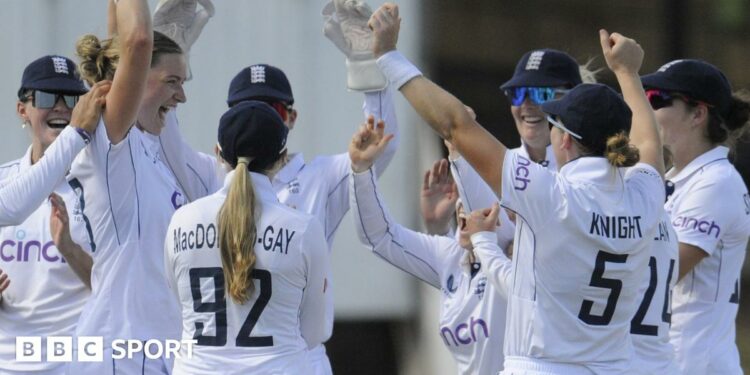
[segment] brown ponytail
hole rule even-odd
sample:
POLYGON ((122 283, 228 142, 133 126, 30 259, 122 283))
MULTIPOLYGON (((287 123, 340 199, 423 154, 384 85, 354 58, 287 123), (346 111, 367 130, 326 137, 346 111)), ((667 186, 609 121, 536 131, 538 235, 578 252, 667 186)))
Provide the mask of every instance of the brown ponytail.
POLYGON ((233 180, 228 192, 227 197, 218 214, 219 244, 223 270, 225 276, 227 293, 236 303, 243 304, 248 300, 254 289, 254 285, 251 276, 256 260, 254 249, 257 234, 256 219, 261 215, 261 207, 257 205, 254 189, 247 167, 249 160, 245 158, 239 158, 235 171, 233 180))
POLYGON ((616 167, 629 167, 634 165, 640 160, 639 150, 631 144, 628 136, 624 132, 608 137, 606 144, 606 147, 604 155, 606 157, 610 164, 616 167))
MULTIPOLYGON (((110 39, 100 40, 94 35, 88 34, 81 37, 76 44, 76 55, 80 58, 79 69, 82 78, 90 85, 103 80, 112 80, 118 64, 120 56, 119 38, 115 35, 110 39)), ((169 54, 182 54, 183 52, 179 45, 167 36, 159 32, 154 31, 152 57, 150 66, 152 67, 156 65, 162 55, 169 54)))
POLYGON ((119 44, 117 36, 100 41, 95 35, 88 34, 81 37, 76 44, 76 55, 80 58, 79 69, 82 78, 90 85, 105 79, 112 80, 119 61, 119 44))

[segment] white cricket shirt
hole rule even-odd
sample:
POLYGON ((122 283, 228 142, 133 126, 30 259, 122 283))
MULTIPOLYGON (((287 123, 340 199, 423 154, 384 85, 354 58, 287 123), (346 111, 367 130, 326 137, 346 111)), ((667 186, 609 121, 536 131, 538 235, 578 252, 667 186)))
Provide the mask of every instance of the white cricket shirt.
MULTIPOLYGON (((25 221, 16 226, 7 226, 0 229, 0 267, 12 282, 3 293, 3 299, 0 303, 0 373, 63 370, 65 362, 46 362, 46 345, 42 345, 42 362, 16 362, 16 336, 70 336, 74 334, 76 323, 90 292, 59 252, 54 243, 49 229, 51 208, 49 201, 44 201, 25 221)), ((90 254, 92 236, 86 228, 87 219, 83 216, 78 196, 80 192, 76 183, 63 180, 54 191, 64 199, 70 218, 69 225, 71 238, 90 254)), ((30 173, 31 165, 31 146, 23 157, 0 166, 0 185, 5 186, 19 176, 30 173)))
POLYGON ((81 315, 76 334, 83 336, 103 336, 106 348, 112 339, 163 339, 179 337, 179 307, 169 291, 164 275, 163 243, 170 218, 176 208, 184 204, 184 196, 164 160, 158 138, 133 127, 123 141, 115 145, 109 141, 103 121, 101 121, 94 138, 72 165, 71 175, 80 181, 84 189, 85 214, 90 220, 97 248, 92 271, 92 296, 81 315))
POLYGON ((427 235, 410 230, 395 222, 384 206, 382 197, 377 193, 375 172, 371 169, 362 173, 352 173, 350 180, 351 197, 355 223, 361 242, 370 248, 376 256, 440 290, 441 294, 440 325, 438 333, 457 363, 458 374, 495 374, 502 369, 503 359, 502 352, 506 299, 492 285, 488 284, 486 275, 482 271, 483 263, 477 261, 471 264, 468 251, 461 248, 457 241, 451 237, 427 235))
POLYGON ((506 326, 505 367, 512 369, 508 362, 520 364, 558 364, 596 372, 625 373, 629 371, 633 349, 629 333, 631 320, 636 312, 643 273, 647 266, 654 233, 658 225, 663 198, 663 180, 652 167, 642 163, 627 169, 616 169, 602 157, 583 157, 570 161, 555 173, 515 152, 507 152, 503 167, 502 204, 523 219, 517 224, 506 326))
POLYGON ((735 323, 739 300, 739 279, 750 234, 750 197, 742 179, 734 167, 727 159, 728 149, 722 146, 718 146, 696 158, 678 173, 671 169, 665 177, 674 184, 674 192, 668 199, 665 205, 680 242, 698 247, 708 254, 676 286, 673 297, 671 338, 676 350, 676 356, 680 369, 686 374, 700 374, 711 373, 734 374, 741 372, 738 352, 735 342, 735 323))
POLYGON ((174 374, 215 373, 219 368, 222 374, 270 373, 289 374, 310 374, 306 348, 319 344, 330 328, 325 326, 325 277, 329 272, 327 248, 322 228, 315 218, 279 203, 267 176, 251 173, 257 203, 261 205, 261 215, 256 224, 258 241, 253 249, 257 258, 252 275, 255 290, 244 305, 236 304, 225 291, 221 256, 217 240, 218 232, 217 216, 226 198, 234 173, 227 175, 224 186, 219 192, 186 205, 175 213, 168 230, 164 251, 168 282, 181 306, 182 316, 182 338, 199 340, 193 348, 193 359, 176 359, 174 374))

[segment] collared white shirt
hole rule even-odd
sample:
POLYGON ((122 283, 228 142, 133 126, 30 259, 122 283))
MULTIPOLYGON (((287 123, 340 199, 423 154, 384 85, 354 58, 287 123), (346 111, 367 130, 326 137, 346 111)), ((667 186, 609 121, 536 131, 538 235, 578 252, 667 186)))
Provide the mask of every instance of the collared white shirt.
POLYGON ((455 238, 427 235, 410 230, 395 222, 386 209, 377 191, 374 173, 371 169, 362 173, 353 173, 349 182, 355 223, 361 242, 371 249, 375 255, 394 266, 414 276, 441 291, 440 327, 437 332, 456 361, 459 374, 496 374, 502 367, 503 328, 505 323, 505 297, 487 282, 487 277, 482 271, 483 264, 478 261, 470 263, 468 251, 461 248, 455 238))
POLYGON ((170 217, 178 206, 184 203, 184 195, 161 154, 158 138, 135 127, 131 128, 126 138, 117 144, 111 144, 102 119, 92 141, 75 161, 71 170, 71 177, 76 178, 83 188, 84 213, 90 220, 97 249, 92 270, 92 295, 81 316, 77 329, 78 336, 104 336, 105 349, 113 339, 173 339, 179 336, 179 307, 170 294, 164 277, 163 243, 170 217))
POLYGON ((305 374, 311 372, 305 348, 318 345, 330 329, 324 323, 326 286, 325 279, 329 271, 328 253, 321 226, 313 217, 279 203, 268 177, 250 172, 257 204, 261 206, 261 216, 256 220, 257 240, 254 250, 256 261, 252 273, 254 290, 245 304, 238 304, 224 290, 225 281, 218 241, 217 216, 226 198, 235 173, 227 175, 223 188, 216 193, 186 205, 175 213, 168 230, 164 250, 168 281, 175 297, 182 307, 182 338, 186 340, 197 338, 198 342, 193 348, 193 359, 178 358, 175 363, 174 374, 212 373, 219 369, 222 374, 272 373, 305 374))
POLYGON ((639 289, 643 282, 643 272, 647 267, 654 234, 661 216, 661 203, 664 199, 662 179, 653 168, 645 164, 620 169, 612 167, 605 158, 583 157, 569 162, 556 174, 517 153, 507 152, 503 166, 502 204, 524 219, 518 223, 513 256, 513 271, 508 291, 509 295, 505 350, 506 359, 547 364, 560 363, 611 373, 629 373, 631 364, 632 346, 630 335, 630 323, 638 307, 639 289))
MULTIPOLYGON (((0 305, 0 373, 64 370, 64 362, 47 362, 46 346, 42 345, 42 362, 16 362, 16 336, 70 336, 74 334, 76 323, 90 292, 84 283, 75 273, 56 248, 49 229, 51 206, 49 201, 44 201, 25 221, 15 226, 7 226, 0 229, 0 268, 12 281, 4 293, 0 305)), ((83 216, 77 194, 69 183, 63 179, 54 190, 65 202, 70 218, 70 236, 90 254, 91 233, 86 229, 87 219, 83 216)), ((23 157, 0 166, 0 185, 5 186, 19 176, 29 172, 31 165, 31 146, 23 157)))
POLYGON ((670 170, 665 177, 674 184, 674 191, 665 204, 679 241, 698 247, 708 254, 678 283, 673 296, 672 327, 671 334, 680 367, 685 374, 720 373, 740 373, 739 357, 735 341, 735 323, 739 300, 739 279, 750 234, 750 197, 742 179, 734 167, 727 159, 728 149, 722 146, 718 146, 696 158, 680 171, 670 170))

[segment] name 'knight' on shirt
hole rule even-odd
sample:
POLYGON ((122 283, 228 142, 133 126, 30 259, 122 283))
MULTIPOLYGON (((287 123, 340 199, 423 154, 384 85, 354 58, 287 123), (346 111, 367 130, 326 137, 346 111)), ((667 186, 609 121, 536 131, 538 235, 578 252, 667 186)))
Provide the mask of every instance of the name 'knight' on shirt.
POLYGON ((641 216, 607 216, 598 214, 593 212, 591 217, 590 234, 615 239, 623 239, 642 238, 642 233, 640 223, 641 216))

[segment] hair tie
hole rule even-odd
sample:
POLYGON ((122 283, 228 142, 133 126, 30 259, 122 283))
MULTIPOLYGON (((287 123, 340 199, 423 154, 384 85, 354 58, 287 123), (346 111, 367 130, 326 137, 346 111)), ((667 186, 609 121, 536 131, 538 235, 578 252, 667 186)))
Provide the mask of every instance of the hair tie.
POLYGON ((238 161, 237 162, 238 164, 242 164, 249 165, 249 164, 252 160, 252 158, 248 157, 238 157, 238 161))

